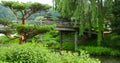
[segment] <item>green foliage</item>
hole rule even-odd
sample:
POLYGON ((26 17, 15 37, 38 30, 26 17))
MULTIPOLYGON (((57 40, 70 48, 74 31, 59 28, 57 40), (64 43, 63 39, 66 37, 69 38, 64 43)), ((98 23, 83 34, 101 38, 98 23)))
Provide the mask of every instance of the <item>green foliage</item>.
POLYGON ((9 39, 7 37, 3 36, 1 36, 0 39, 0 43, 5 43, 9 42, 9 39))
POLYGON ((2 25, 0 31, 0 33, 6 34, 13 33, 14 29, 10 28, 12 27, 12 21, 8 20, 9 19, 0 18, 0 25, 2 25))
POLYGON ((22 24, 25 24, 25 20, 33 14, 41 10, 45 10, 45 11, 51 7, 48 5, 35 2, 33 3, 25 3, 21 2, 7 1, 2 1, 1 4, 6 7, 10 8, 12 12, 13 12, 17 19, 20 18, 22 20, 22 24))
MULTIPOLYGON (((26 25, 28 24, 24 25, 20 24, 16 26, 17 28, 17 30, 19 34, 22 33, 28 33, 33 31, 36 31, 37 33, 40 32, 38 33, 43 33, 54 29, 55 27, 55 25, 41 25, 43 26, 35 25, 26 25)), ((35 33, 36 32, 34 32, 34 33, 35 33)))
POLYGON ((110 14, 109 12, 108 14, 108 10, 110 13, 110 8, 111 10, 113 0, 54 0, 55 2, 55 6, 58 11, 60 11, 60 12, 62 16, 62 17, 67 18, 71 18, 75 17, 75 24, 79 24, 79 29, 80 29, 79 33, 80 31, 79 35, 83 35, 83 31, 84 33, 85 29, 88 29, 90 33, 92 29, 98 30, 98 45, 101 45, 102 37, 102 33, 104 28, 103 26, 104 22, 104 18, 106 18, 103 16, 110 14), (104 10, 107 10, 107 13, 106 11, 104 10), (101 5, 104 4, 106 5, 101 5), (94 29, 97 28, 99 29, 94 29))
POLYGON ((13 29, 7 28, 3 28, 5 29, 0 29, 0 33, 7 34, 11 34, 15 33, 15 30, 13 29))
POLYGON ((81 47, 82 46, 98 46, 97 43, 97 39, 93 39, 95 40, 89 40, 85 42, 81 42, 79 43, 81 47))
POLYGON ((55 46, 57 46, 59 43, 59 33, 58 35, 59 32, 55 30, 51 30, 51 31, 44 34, 40 34, 35 36, 34 38, 33 36, 34 41, 38 42, 44 45, 47 45, 47 47, 52 48, 55 46))
POLYGON ((120 35, 119 35, 116 33, 111 33, 113 34, 109 34, 104 37, 103 46, 106 46, 114 48, 120 49, 120 35))
POLYGON ((50 8, 50 6, 46 4, 43 5, 43 4, 36 2, 34 3, 32 3, 30 7, 31 9, 35 10, 39 9, 40 10, 45 10, 50 8))
POLYGON ((92 55, 100 55, 113 56, 120 56, 120 51, 118 50, 113 49, 105 47, 97 46, 98 47, 92 46, 81 46, 77 49, 80 50, 81 50, 81 49, 86 51, 92 55))
POLYGON ((29 8, 29 4, 27 3, 28 4, 23 3, 15 2, 12 4, 11 4, 13 8, 13 9, 24 10, 27 8, 29 8))
POLYGON ((120 1, 118 0, 114 0, 116 1, 113 7, 113 11, 112 11, 114 15, 115 18, 113 22, 112 23, 112 28, 113 32, 115 32, 119 34, 120 36, 120 11, 119 13, 120 9, 119 10, 120 6, 120 1))
POLYGON ((8 47, 0 47, 0 61, 5 62, 9 62, 13 63, 11 62, 18 63, 99 63, 101 62, 97 59, 90 58, 88 54, 84 51, 81 51, 80 55, 79 57, 78 53, 74 53, 62 51, 61 54, 57 52, 52 52, 45 47, 42 46, 42 45, 34 43, 32 44, 28 43, 30 44, 16 45, 17 44, 13 45, 12 45, 8 47))
POLYGON ((74 32, 71 32, 67 33, 69 32, 65 32, 62 34, 63 40, 63 42, 74 42, 74 37, 75 39, 74 35, 74 32))
POLYGON ((2 5, 10 7, 12 7, 12 4, 17 2, 11 1, 2 1, 3 4, 2 5))
POLYGON ((74 42, 63 42, 62 46, 64 46, 62 48, 66 50, 74 50, 74 42))
MULTIPOLYGON (((65 50, 70 51, 74 51, 74 42, 63 42, 62 45, 62 49, 65 50)), ((60 44, 57 42, 53 44, 51 44, 53 45, 48 48, 55 49, 59 49, 60 48, 60 44)))
POLYGON ((21 2, 23 3, 12 1, 2 1, 2 5, 8 7, 15 9, 21 10, 25 10, 29 8, 30 9, 35 10, 39 9, 40 10, 45 10, 51 7, 49 5, 45 5, 40 3, 34 2, 36 3, 25 3, 21 2))
POLYGON ((54 30, 54 29, 56 25, 41 25, 43 26, 37 25, 33 25, 25 24, 27 25, 18 24, 20 25, 16 25, 16 29, 18 33, 19 34, 24 33, 24 34, 26 38, 26 39, 31 38, 41 33, 45 33, 51 31, 49 30, 54 30))
POLYGON ((42 42, 46 42, 48 44, 54 44, 58 42, 59 40, 58 41, 59 38, 57 34, 59 33, 56 31, 51 31, 43 35, 42 40, 42 42), (51 33, 55 32, 54 33, 54 34, 51 33))
POLYGON ((15 43, 18 42, 18 39, 10 39, 5 36, 1 36, 0 39, 0 43, 5 44, 11 43, 15 43))
POLYGON ((12 23, 13 22, 7 19, 1 18, 0 19, 0 24, 4 25, 5 26, 11 25, 12 23))

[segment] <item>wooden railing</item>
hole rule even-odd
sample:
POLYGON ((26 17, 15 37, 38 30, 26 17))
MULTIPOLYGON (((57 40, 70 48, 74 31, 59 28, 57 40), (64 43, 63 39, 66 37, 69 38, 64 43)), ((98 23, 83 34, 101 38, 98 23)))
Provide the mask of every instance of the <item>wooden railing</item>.
MULTIPOLYGON (((74 22, 68 22, 64 21, 66 22, 62 21, 26 21, 26 23, 31 24, 41 25, 45 24, 49 25, 56 24, 58 28, 59 27, 78 27, 78 25, 75 25, 74 22)), ((20 23, 18 22, 13 22, 16 23, 20 23)))

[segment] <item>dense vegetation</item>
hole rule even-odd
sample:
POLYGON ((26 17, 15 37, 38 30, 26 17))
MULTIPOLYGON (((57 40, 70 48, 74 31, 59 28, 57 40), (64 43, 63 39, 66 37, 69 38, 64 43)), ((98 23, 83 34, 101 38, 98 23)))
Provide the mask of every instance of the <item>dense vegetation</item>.
POLYGON ((5 63, 56 63, 102 63, 97 59, 92 58, 89 56, 105 56, 120 57, 120 27, 119 29, 120 23, 119 24, 120 18, 120 1, 118 0, 55 0, 53 1, 54 5, 52 9, 47 5, 42 4, 38 3, 24 3, 9 1, 3 1, 0 5, 1 10, 0 11, 0 24, 1 28, 0 29, 0 33, 4 34, 4 36, 0 36, 0 62, 5 63), (60 20, 65 21, 69 21, 73 23, 73 27, 79 26, 79 29, 77 28, 79 31, 77 46, 78 46, 76 51, 74 51, 75 47, 74 42, 74 32, 69 33, 66 31, 62 34, 63 40, 62 46, 62 50, 59 51, 60 45, 59 41, 60 39, 59 31, 55 30, 56 25, 37 25, 41 23, 34 23, 34 21, 31 22, 33 23, 27 23, 25 22, 26 18, 28 20, 33 19, 37 21, 42 20, 55 20, 53 21, 60 20), (15 16, 18 19, 22 20, 22 24, 18 23, 13 23, 12 20, 16 20, 15 16), (110 32, 108 33, 104 33, 104 31, 110 32), (21 45, 15 44, 19 42, 21 45), (25 43, 21 44, 21 42, 25 43), (28 17, 32 16, 29 18, 28 17))
POLYGON ((79 53, 74 53, 63 51, 60 52, 62 53, 54 52, 53 52, 49 50, 45 47, 44 47, 41 45, 34 43, 32 44, 16 45, 17 44, 12 45, 5 47, 7 46, 0 47, 0 55, 1 53, 0 57, 0 61, 2 62, 9 63, 7 62, 20 63, 100 63, 100 61, 96 59, 90 58, 88 54, 84 51, 81 51, 80 55, 77 54, 79 53))
POLYGON ((54 0, 55 2, 55 6, 56 10, 60 11, 61 14, 63 18, 66 18, 70 20, 71 19, 75 21, 75 25, 79 23, 80 33, 78 34, 83 35, 84 32, 87 28, 89 31, 89 32, 93 31, 93 30, 97 32, 98 32, 98 45, 101 45, 102 39, 103 41, 102 37, 103 39, 103 35, 105 20, 103 19, 106 19, 105 16, 109 15, 111 11, 113 2, 112 0, 103 0, 105 1, 101 0, 54 0))
POLYGON ((117 32, 115 33, 120 34, 119 30, 120 32, 120 12, 119 14, 120 8, 119 10, 120 6, 120 1, 116 1, 113 7, 113 12, 112 10, 114 17, 114 21, 112 23, 113 32, 117 32))
POLYGON ((17 19, 21 19, 22 20, 22 24, 25 24, 25 20, 33 14, 41 10, 46 10, 51 7, 48 5, 43 4, 35 2, 36 3, 23 3, 11 1, 2 1, 2 5, 9 8, 13 13, 16 17, 17 19), (18 11, 19 12, 21 12, 19 14, 22 14, 21 15, 20 17, 18 14, 18 11))

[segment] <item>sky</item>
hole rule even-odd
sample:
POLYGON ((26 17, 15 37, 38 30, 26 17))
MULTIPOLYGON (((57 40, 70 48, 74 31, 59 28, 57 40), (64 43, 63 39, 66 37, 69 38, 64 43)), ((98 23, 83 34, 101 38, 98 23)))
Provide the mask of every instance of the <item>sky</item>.
POLYGON ((1 1, 13 1, 26 2, 40 2, 40 3, 52 5, 52 0, 0 0, 1 1))

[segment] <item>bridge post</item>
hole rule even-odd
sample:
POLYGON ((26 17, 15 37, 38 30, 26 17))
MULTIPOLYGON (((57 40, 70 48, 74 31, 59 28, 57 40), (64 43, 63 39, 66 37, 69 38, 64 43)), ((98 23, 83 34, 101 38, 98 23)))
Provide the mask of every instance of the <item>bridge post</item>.
POLYGON ((62 50, 62 31, 60 31, 60 50, 62 50))
POLYGON ((78 33, 79 32, 75 31, 75 36, 74 40, 75 48, 75 52, 77 49, 77 45, 78 37, 78 33))

